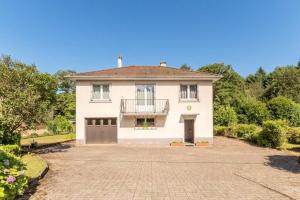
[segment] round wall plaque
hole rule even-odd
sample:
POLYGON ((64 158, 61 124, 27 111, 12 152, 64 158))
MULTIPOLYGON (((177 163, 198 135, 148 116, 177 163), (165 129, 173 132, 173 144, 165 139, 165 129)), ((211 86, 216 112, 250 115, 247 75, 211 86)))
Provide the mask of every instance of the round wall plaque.
POLYGON ((192 110, 192 106, 190 105, 188 105, 187 108, 188 111, 192 110))

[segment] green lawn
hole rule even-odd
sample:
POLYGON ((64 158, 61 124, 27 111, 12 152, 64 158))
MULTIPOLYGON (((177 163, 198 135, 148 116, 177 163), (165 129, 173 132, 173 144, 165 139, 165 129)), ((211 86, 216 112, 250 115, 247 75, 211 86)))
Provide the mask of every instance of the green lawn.
POLYGON ((63 142, 75 139, 75 134, 73 133, 70 134, 58 135, 44 136, 33 138, 22 138, 21 141, 21 145, 29 145, 34 142, 33 141, 37 142, 38 145, 49 144, 61 142, 63 142))
POLYGON ((26 164, 27 168, 24 174, 30 178, 35 178, 39 176, 39 175, 43 172, 41 171, 45 169, 46 165, 45 161, 40 158, 40 157, 29 154, 22 156, 21 160, 26 164))

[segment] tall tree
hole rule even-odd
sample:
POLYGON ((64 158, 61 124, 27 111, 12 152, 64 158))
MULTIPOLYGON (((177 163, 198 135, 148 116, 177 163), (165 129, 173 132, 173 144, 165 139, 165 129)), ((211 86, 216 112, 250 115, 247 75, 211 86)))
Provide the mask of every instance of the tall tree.
POLYGON ((260 98, 263 94, 265 90, 267 78, 267 74, 261 66, 256 72, 254 75, 250 74, 246 79, 246 91, 249 96, 256 98, 260 98))
POLYGON ((73 70, 58 70, 54 75, 54 76, 57 80, 58 84, 58 92, 70 93, 75 91, 75 86, 74 82, 66 78, 66 76, 75 74, 77 72, 73 70))
POLYGON ((184 64, 180 66, 180 69, 185 70, 191 71, 192 70, 191 66, 187 65, 188 64, 184 64))
POLYGON ((244 91, 245 87, 244 79, 236 72, 233 69, 230 65, 226 65, 223 63, 216 63, 214 64, 210 64, 199 68, 198 71, 202 72, 206 72, 218 74, 223 75, 223 78, 218 81, 217 80, 214 84, 214 97, 215 103, 225 105, 229 105, 233 107, 236 107, 240 102, 245 95, 244 91))
POLYGON ((72 70, 58 70, 54 75, 54 76, 57 80, 58 86, 58 91, 56 95, 56 102, 53 111, 54 117, 58 116, 58 115, 66 117, 67 119, 74 120, 75 118, 75 83, 72 81, 66 78, 66 76, 71 75, 76 73, 76 71, 72 70))
POLYGON ((291 99, 296 102, 300 103, 300 68, 298 68, 294 66, 288 66, 286 67, 277 67, 273 72, 269 74, 266 85, 266 89, 263 95, 263 98, 268 100, 278 96, 284 96, 291 99))
POLYGON ((23 63, 14 61, 7 55, 0 60, 0 137, 0 144, 14 143, 19 141, 21 131, 31 128, 35 125, 43 122, 47 116, 51 107, 55 101, 56 87, 56 81, 51 75, 44 73, 40 73, 34 65, 27 65, 23 63))

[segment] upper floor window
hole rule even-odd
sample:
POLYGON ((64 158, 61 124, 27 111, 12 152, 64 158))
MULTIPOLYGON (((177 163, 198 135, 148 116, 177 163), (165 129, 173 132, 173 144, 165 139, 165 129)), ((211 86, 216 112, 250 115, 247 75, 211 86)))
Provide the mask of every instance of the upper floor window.
POLYGON ((197 84, 192 84, 188 85, 180 85, 180 99, 183 100, 196 100, 198 99, 198 95, 197 84))
POLYGON ((110 85, 108 84, 93 84, 92 89, 92 100, 95 101, 99 100, 100 101, 110 101, 110 85))

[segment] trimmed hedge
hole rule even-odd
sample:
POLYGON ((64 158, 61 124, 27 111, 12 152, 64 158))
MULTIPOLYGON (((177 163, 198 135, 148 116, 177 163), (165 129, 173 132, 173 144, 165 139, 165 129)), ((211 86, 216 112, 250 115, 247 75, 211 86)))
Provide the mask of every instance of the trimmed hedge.
POLYGON ((253 124, 239 124, 235 126, 233 131, 236 132, 233 134, 240 138, 242 138, 248 141, 255 143, 257 142, 257 138, 261 130, 261 128, 253 124))
POLYGON ((214 129, 214 135, 219 136, 223 136, 235 138, 241 138, 251 142, 256 143, 257 142, 257 138, 262 128, 253 124, 238 124, 230 127, 222 126, 215 126, 214 129))
POLYGON ((282 146, 286 141, 287 126, 287 122, 282 120, 277 120, 271 121, 273 120, 270 120, 263 123, 262 130, 258 136, 257 141, 260 146, 270 147, 274 148, 282 146))

